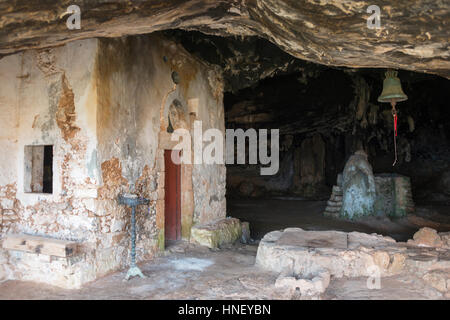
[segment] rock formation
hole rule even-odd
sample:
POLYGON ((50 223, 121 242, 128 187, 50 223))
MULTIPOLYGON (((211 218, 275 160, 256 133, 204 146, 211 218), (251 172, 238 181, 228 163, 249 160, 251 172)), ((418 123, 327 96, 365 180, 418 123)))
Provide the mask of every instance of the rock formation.
POLYGON ((368 277, 367 282, 374 290, 376 284, 368 281, 375 280, 382 284, 385 278, 401 274, 410 275, 417 281, 423 280, 437 290, 434 294, 439 297, 448 297, 450 292, 448 277, 449 264, 448 255, 448 241, 450 237, 449 233, 438 233, 434 229, 424 228, 415 233, 413 241, 403 242, 397 242, 391 238, 375 234, 366 234, 357 232, 319 231, 306 231, 300 228, 288 228, 283 230, 270 232, 264 236, 259 245, 256 258, 256 265, 262 268, 280 274, 275 283, 275 288, 280 288, 289 300, 294 293, 296 288, 300 289, 301 299, 320 299, 329 283, 329 277, 337 278, 348 277, 368 277))
POLYGON ((117 0, 107 1, 93 0, 79 4, 81 12, 81 29, 68 30, 66 22, 70 15, 66 10, 74 1, 45 2, 20 0, 12 2, 5 2, 0 5, 0 54, 8 54, 25 49, 60 45, 72 40, 95 37, 117 37, 133 34, 140 34, 169 29, 197 30, 205 33, 226 36, 230 35, 241 36, 257 35, 266 38, 294 56, 306 60, 327 65, 357 67, 389 67, 433 73, 446 77, 450 76, 447 44, 450 32, 447 25, 449 17, 449 2, 432 0, 398 1, 384 1, 380 3, 380 29, 368 29, 367 21, 371 14, 367 12, 369 3, 352 0, 343 2, 339 0, 322 1, 298 0, 219 1, 195 0, 181 2, 173 0, 155 1, 133 1, 125 2, 117 0))
POLYGON ((367 154, 363 151, 359 150, 352 156, 348 160, 344 169, 342 179, 343 198, 340 216, 351 219, 360 216, 372 215, 374 212, 374 206, 376 199, 376 194, 375 181, 372 168, 367 159, 367 154))
MULTIPOLYGON (((311 64, 296 66, 294 70, 282 71, 256 83, 256 78, 264 75, 265 66, 263 62, 271 58, 261 53, 255 63, 255 73, 242 71, 242 77, 248 80, 240 83, 233 82, 234 77, 228 77, 229 83, 234 83, 234 89, 241 87, 236 93, 228 92, 224 96, 226 128, 253 128, 257 129, 280 128, 280 168, 278 176, 262 178, 257 174, 258 170, 249 166, 227 166, 227 194, 239 196, 286 195, 325 200, 329 199, 332 186, 336 184, 337 175, 342 172, 347 159, 359 149, 363 148, 367 153, 375 174, 386 173, 409 177, 415 202, 431 201, 449 202, 450 198, 447 187, 450 158, 450 114, 447 106, 450 95, 448 80, 434 76, 404 71, 399 73, 405 91, 410 99, 397 105, 399 111, 397 145, 398 163, 393 167, 394 152, 392 115, 389 105, 376 102, 382 88, 384 70, 343 70, 311 64), (310 171, 316 182, 323 181, 312 188, 301 188, 302 172, 310 171), (252 185, 252 191, 244 195, 239 192, 240 185, 244 180, 252 185), (314 169, 301 159, 317 159, 314 169), (321 142, 310 144, 312 137, 323 139, 324 151, 321 142)), ((197 52, 208 52, 200 43, 197 52)), ((232 67, 238 75, 239 64, 232 67)), ((234 42, 228 45, 234 48, 234 42)))
POLYGON ((324 215, 335 218, 348 218, 352 219, 362 216, 372 215, 394 217, 402 217, 410 213, 414 212, 414 202, 412 197, 411 184, 409 177, 396 174, 380 174, 374 175, 371 166, 367 160, 367 156, 365 152, 361 150, 350 157, 344 169, 343 173, 338 175, 337 181, 337 185, 333 186, 331 196, 327 203, 324 215))

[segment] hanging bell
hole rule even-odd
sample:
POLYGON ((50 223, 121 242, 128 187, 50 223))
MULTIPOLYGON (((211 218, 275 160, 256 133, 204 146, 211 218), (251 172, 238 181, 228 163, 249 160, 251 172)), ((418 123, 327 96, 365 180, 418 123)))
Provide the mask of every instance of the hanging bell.
POLYGON ((407 95, 403 91, 401 85, 400 80, 397 76, 397 71, 392 70, 388 70, 385 74, 386 78, 383 82, 383 89, 381 95, 378 97, 378 101, 387 103, 391 102, 398 102, 407 100, 407 95))

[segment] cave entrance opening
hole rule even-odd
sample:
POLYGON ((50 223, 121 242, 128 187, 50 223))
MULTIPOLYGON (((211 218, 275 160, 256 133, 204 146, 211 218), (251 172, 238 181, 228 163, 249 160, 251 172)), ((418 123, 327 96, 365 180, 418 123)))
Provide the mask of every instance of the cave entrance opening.
POLYGON ((318 231, 333 230, 349 232, 356 231, 390 236, 398 241, 407 241, 420 227, 428 226, 441 232, 450 231, 450 195, 449 191, 450 135, 450 114, 445 101, 449 99, 448 80, 439 77, 400 70, 405 92, 410 97, 399 108, 397 147, 398 151, 398 162, 392 168, 392 156, 395 147, 392 137, 394 126, 391 107, 378 102, 377 98, 381 91, 385 70, 328 68, 319 65, 309 64, 300 71, 289 71, 258 79, 250 85, 241 82, 241 88, 231 88, 224 93, 225 129, 279 129, 280 158, 278 173, 270 176, 261 176, 259 164, 227 164, 227 215, 250 223, 251 238, 258 240, 270 231, 293 227, 318 231), (411 179, 412 196, 417 210, 403 217, 392 218, 387 214, 347 219, 325 215, 335 188, 335 198, 342 197, 342 191, 338 190, 338 179, 350 157, 359 150, 364 151, 376 177, 385 174, 397 174, 411 179))

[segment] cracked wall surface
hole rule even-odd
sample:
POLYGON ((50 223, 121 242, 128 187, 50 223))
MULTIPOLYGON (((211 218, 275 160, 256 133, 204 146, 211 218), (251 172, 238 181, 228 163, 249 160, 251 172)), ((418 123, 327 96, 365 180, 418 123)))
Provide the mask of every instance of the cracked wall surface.
MULTIPOLYGON (((173 69, 179 73, 182 81, 174 90, 184 104, 191 98, 198 98, 199 108, 197 117, 207 124, 204 128, 213 127, 224 130, 222 94, 223 85, 220 72, 206 63, 192 57, 180 46, 163 38, 154 36, 142 36, 129 38, 80 40, 57 48, 34 50, 9 56, 0 60, 0 79, 5 85, 0 88, 0 144, 5 152, 0 155, 0 240, 9 234, 22 233, 79 242, 80 251, 76 256, 68 258, 47 257, 34 253, 0 250, 3 263, 0 279, 27 279, 72 288, 110 272, 127 266, 129 262, 129 227, 130 209, 118 205, 117 196, 124 192, 133 192, 150 199, 150 206, 139 206, 137 214, 137 260, 153 258, 164 246, 164 152, 159 143, 161 108, 165 96, 174 86, 171 76, 173 69), (53 145, 53 194, 24 192, 24 148, 28 145, 53 145)), ((202 171, 184 168, 185 185, 192 201, 183 201, 184 237, 188 239, 192 223, 225 217, 225 168, 204 167, 202 171), (213 190, 206 185, 217 180, 224 184, 213 190), (218 199, 213 202, 194 201, 193 199, 218 199), (198 189, 192 188, 192 181, 200 181, 198 189)))

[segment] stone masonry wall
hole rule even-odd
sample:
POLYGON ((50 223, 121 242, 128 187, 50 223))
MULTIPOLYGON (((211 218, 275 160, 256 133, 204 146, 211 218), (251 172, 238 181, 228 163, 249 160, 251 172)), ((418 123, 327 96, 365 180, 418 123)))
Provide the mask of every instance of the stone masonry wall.
POLYGON ((51 263, 50 257, 22 252, 7 252, 4 256, 7 261, 2 267, 9 270, 8 278, 24 279, 56 283, 65 286, 76 286, 95 277, 94 252, 99 225, 95 212, 95 200, 97 196, 98 168, 92 159, 96 146, 96 92, 93 75, 96 62, 97 40, 86 40, 53 49, 31 51, 6 57, 0 60, 0 75, 2 83, 8 83, 0 92, 1 146, 10 149, 1 155, 0 194, 0 209, 2 216, 1 232, 2 237, 9 233, 23 233, 76 241, 84 244, 78 261, 63 261, 58 265, 55 257, 51 263), (49 194, 24 192, 27 172, 24 161, 25 146, 53 145, 53 193, 49 194), (85 268, 85 272, 79 273, 76 279, 66 280, 74 269, 85 268), (55 280, 56 272, 60 278, 55 280))
MULTIPOLYGON (((0 248, 0 279, 24 279, 50 283, 64 287, 74 288, 114 270, 126 267, 129 262, 129 227, 130 210, 117 204, 117 195, 122 192, 134 192, 151 200, 150 206, 140 206, 137 215, 137 255, 139 260, 151 258, 164 247, 164 150, 160 148, 158 138, 165 101, 170 92, 175 92, 184 104, 191 98, 198 99, 197 118, 203 121, 204 130, 209 127, 224 129, 221 75, 213 67, 193 58, 180 46, 157 36, 142 36, 129 38, 76 41, 61 47, 45 50, 34 50, 6 57, 0 60, 0 81, 5 84, 0 89, 0 145, 4 151, 0 155, 0 239, 11 233, 22 233, 80 242, 80 252, 73 258, 46 257, 38 254, 4 250, 0 248), (53 145, 53 194, 24 193, 24 148, 28 145, 53 145), (178 72, 182 80, 175 88, 170 74, 174 69, 178 72)), ((194 221, 187 221, 186 225, 225 217, 225 166, 206 166, 199 168, 184 168, 193 181, 187 185, 195 200, 193 204, 194 221)))

